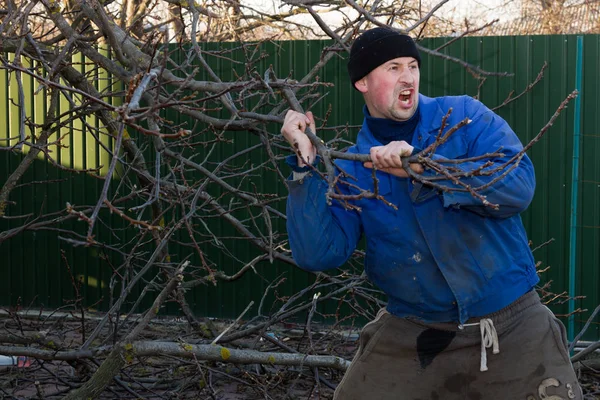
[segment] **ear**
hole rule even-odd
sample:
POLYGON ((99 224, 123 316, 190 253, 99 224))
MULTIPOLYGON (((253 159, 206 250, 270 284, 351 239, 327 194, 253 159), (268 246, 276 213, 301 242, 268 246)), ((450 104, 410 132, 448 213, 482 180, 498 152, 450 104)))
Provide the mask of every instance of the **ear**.
POLYGON ((356 81, 354 85, 357 90, 364 94, 365 93, 368 91, 368 87, 366 77, 363 77, 363 78, 357 81, 356 81))

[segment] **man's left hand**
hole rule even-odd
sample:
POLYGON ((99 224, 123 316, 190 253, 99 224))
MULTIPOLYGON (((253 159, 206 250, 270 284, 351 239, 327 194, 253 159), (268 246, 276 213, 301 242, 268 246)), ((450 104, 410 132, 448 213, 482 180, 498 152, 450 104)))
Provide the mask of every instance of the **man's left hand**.
MULTIPOLYGON (((384 172, 403 178, 408 177, 407 173, 402 167, 402 157, 406 157, 411 155, 414 147, 403 141, 393 141, 384 146, 376 146, 371 148, 370 153, 372 162, 368 162, 364 163, 364 167, 369 168, 373 168, 373 164, 378 169, 384 172)), ((410 166, 413 171, 419 174, 423 172, 423 168, 421 164, 417 163, 411 163, 410 166)))

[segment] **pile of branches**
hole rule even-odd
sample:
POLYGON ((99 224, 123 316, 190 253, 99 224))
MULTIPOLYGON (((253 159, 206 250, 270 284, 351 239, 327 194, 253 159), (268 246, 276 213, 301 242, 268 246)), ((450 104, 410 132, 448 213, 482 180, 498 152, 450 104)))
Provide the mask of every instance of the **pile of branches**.
MULTIPOLYGON (((0 398, 75 399, 85 398, 208 399, 331 399, 335 390, 358 347, 359 327, 352 324, 353 319, 325 325, 314 323, 313 318, 325 317, 316 311, 314 298, 307 319, 301 323, 285 322, 277 323, 238 318, 234 321, 205 319, 200 322, 206 337, 200 338, 185 320, 135 315, 121 323, 121 329, 132 332, 123 341, 116 341, 114 324, 104 324, 108 315, 77 310, 56 312, 42 312, 38 310, 7 310, 0 314, 3 330, 0 336, 0 353, 14 354, 14 366, 0 368, 0 398), (91 337, 95 338, 90 346, 85 345, 91 337)), ((586 399, 596 399, 600 393, 600 357, 594 355, 600 345, 576 341, 570 346, 578 350, 572 358, 586 399)), ((551 292, 541 291, 550 297, 551 292)))
MULTIPOLYGON (((336 275, 317 274, 313 283, 294 295, 277 295, 282 277, 269 282, 256 316, 219 327, 197 317, 185 296, 193 289, 235 281, 249 273, 259 274, 256 266, 276 261, 296 267, 287 245, 287 237, 276 229, 285 220, 281 194, 248 189, 233 180, 274 173, 284 186, 289 172, 282 168, 281 158, 293 152, 272 124, 280 125, 287 109, 307 110, 330 85, 317 78, 327 63, 345 53, 358 33, 372 26, 389 26, 419 36, 445 1, 426 11, 415 2, 373 1, 339 3, 288 1, 275 16, 233 1, 201 3, 173 0, 135 1, 70 0, 63 4, 53 0, 21 1, 6 0, 0 14, 0 51, 0 65, 14 77, 18 95, 13 100, 20 112, 19 127, 3 150, 23 155, 0 189, 0 217, 22 223, 0 233, 0 244, 29 232, 53 232, 64 245, 97 249, 112 256, 108 312, 89 319, 89 305, 82 304, 78 279, 72 273, 74 293, 67 310, 24 319, 19 306, 7 310, 0 336, 0 354, 36 360, 26 371, 2 376, 1 394, 10 398, 29 396, 38 398, 193 397, 221 398, 215 379, 226 376, 253 394, 240 398, 330 395, 355 350, 355 337, 339 331, 371 319, 385 303, 358 271, 364 254, 357 249, 348 267, 336 275), (229 80, 209 66, 201 41, 247 39, 250 32, 259 32, 266 38, 313 34, 333 40, 306 76, 276 76, 274 69, 256 70, 262 56, 255 45, 244 45, 243 72, 229 80), (19 215, 11 196, 39 156, 58 169, 100 178, 104 184, 93 204, 67 203, 62 210, 32 210, 19 215), (76 122, 111 158, 102 175, 98 166, 79 171, 59 163, 55 149, 67 146, 68 137, 61 132, 76 122), (209 220, 220 220, 237 232, 235 239, 253 244, 259 255, 245 261, 207 226, 209 220), (43 123, 27 118, 24 80, 32 80, 47 99, 43 123), (255 138, 259 143, 215 163, 209 158, 222 142, 247 136, 255 138), (99 88, 93 74, 74 67, 72 60, 81 55, 120 84, 99 88), (300 324, 301 339, 289 344, 269 334, 272 328, 290 320, 300 324), (180 325, 153 322, 166 302, 176 305, 185 322, 180 325), (108 228, 117 239, 122 233, 111 224, 114 215, 136 231, 132 238, 116 243, 97 232, 108 228), (236 266, 233 274, 206 254, 209 246, 217 247, 236 266), (191 127, 163 117, 166 110, 195 121, 191 127), (260 150, 268 156, 258 166, 246 162, 249 153, 260 150), (333 321, 326 330, 311 328, 315 314, 333 321), (333 27, 323 20, 323 11, 339 12, 339 24, 333 27), (317 309, 326 300, 338 306, 337 311, 324 315, 317 309), (186 55, 177 62, 169 49, 175 40, 186 55), (152 306, 140 313, 140 305, 149 299, 152 306), (141 295, 132 301, 130 295, 142 285, 141 295), (60 99, 67 99, 70 109, 65 112, 60 99), (275 294, 275 304, 266 304, 270 294, 275 294), (209 78, 198 81, 199 70, 209 78)), ((462 177, 483 171, 468 171, 434 162, 435 149, 446 141, 461 125, 441 131, 435 144, 405 162, 417 161, 454 183, 451 188, 408 170, 416 181, 445 190, 466 190, 491 208, 478 189, 460 183, 462 177)), ((343 153, 345 127, 339 127, 331 140, 323 141, 310 134, 322 160, 331 200, 335 198, 335 158, 367 159, 343 153)), ((570 94, 525 150, 488 173, 505 176, 540 138, 576 93, 570 94)), ((423 52, 443 57, 466 68, 477 80, 506 73, 489 72, 421 46, 423 52)), ((70 271, 76 261, 64 257, 64 267, 70 271)), ((377 197, 376 193, 362 192, 361 197, 377 197)), ((52 185, 51 180, 35 184, 52 185)))
POLYGON ((157 297, 151 308, 144 314, 131 314, 116 320, 109 314, 69 307, 58 311, 4 309, 0 316, 3 328, 0 334, 0 353, 13 355, 14 366, 5 367, 0 379, 0 396, 10 398, 207 398, 230 399, 331 398, 357 347, 360 318, 372 318, 383 303, 367 293, 374 291, 364 282, 364 276, 352 276, 342 285, 320 279, 284 302, 278 311, 269 316, 244 318, 247 309, 234 321, 197 319, 194 327, 183 318, 156 317, 161 304, 183 279, 183 266, 157 297), (325 315, 317 310, 318 303, 334 298, 339 304, 354 303, 357 313, 341 318, 338 313, 325 315), (307 301, 302 300, 306 293, 319 293, 307 301), (371 301, 355 302, 356 295, 371 301), (336 321, 325 325, 318 322, 327 319, 336 321))

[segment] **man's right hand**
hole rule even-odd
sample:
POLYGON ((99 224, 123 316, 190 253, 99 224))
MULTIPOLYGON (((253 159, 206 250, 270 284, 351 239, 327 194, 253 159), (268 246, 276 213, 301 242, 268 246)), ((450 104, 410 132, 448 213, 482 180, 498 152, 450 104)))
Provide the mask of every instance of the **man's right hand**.
POLYGON ((302 159, 298 156, 298 165, 302 166, 306 165, 305 160, 310 164, 312 164, 316 158, 316 150, 308 137, 305 133, 306 128, 309 127, 312 132, 316 134, 316 128, 312 112, 307 112, 306 115, 292 110, 289 110, 286 114, 281 132, 291 146, 298 149, 302 157, 302 159))

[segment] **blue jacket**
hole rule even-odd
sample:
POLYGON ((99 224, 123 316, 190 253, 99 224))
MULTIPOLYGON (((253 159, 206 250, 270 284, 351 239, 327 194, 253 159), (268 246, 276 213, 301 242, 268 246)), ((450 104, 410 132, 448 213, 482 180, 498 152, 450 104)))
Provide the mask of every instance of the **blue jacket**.
MULTIPOLYGON (((379 191, 397 210, 375 199, 361 199, 352 203, 361 211, 345 209, 337 200, 328 207, 325 197, 327 183, 312 173, 300 180, 289 182, 289 194, 287 202, 287 228, 293 257, 302 269, 320 271, 341 266, 351 256, 362 234, 366 239, 365 270, 370 280, 388 295, 388 311, 399 317, 412 316, 428 322, 453 321, 463 323, 469 319, 494 312, 508 305, 532 288, 538 281, 533 258, 519 213, 526 209, 533 196, 535 185, 534 169, 528 157, 524 155, 517 167, 500 181, 481 192, 491 202, 501 206, 496 211, 482 205, 480 201, 467 192, 439 192, 378 170, 379 191)), ((506 157, 493 160, 496 164, 506 161, 524 147, 505 121, 478 101, 467 96, 430 98, 420 95, 420 121, 413 136, 412 145, 422 149, 434 142, 444 116, 449 108, 453 109, 446 126, 451 127, 468 116, 472 122, 454 133, 448 141, 437 149, 435 158, 459 159, 501 151, 506 157)), ((337 160, 336 164, 356 180, 351 183, 373 191, 372 172, 357 161, 337 160)), ((349 149, 350 153, 367 154, 372 146, 379 145, 365 123, 358 135, 357 144, 349 149)), ((491 181, 497 175, 463 178, 474 188, 491 181)), ((474 170, 486 161, 478 161, 459 164, 462 170, 474 170)), ((354 194, 355 190, 339 184, 340 189, 347 194, 354 194)), ((450 181, 441 181, 445 186, 454 186, 450 181)))

